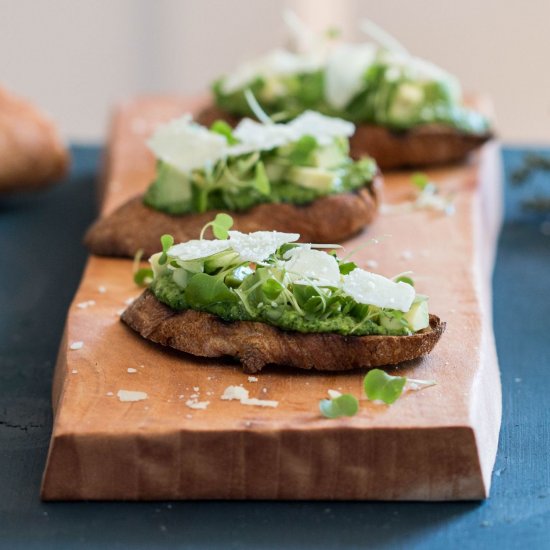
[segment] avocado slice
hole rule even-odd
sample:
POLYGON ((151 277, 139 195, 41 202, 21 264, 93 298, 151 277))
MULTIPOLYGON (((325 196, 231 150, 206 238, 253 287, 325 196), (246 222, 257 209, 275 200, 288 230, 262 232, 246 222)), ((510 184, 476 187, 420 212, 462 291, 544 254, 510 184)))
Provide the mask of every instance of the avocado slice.
POLYGON ((288 171, 288 179, 291 183, 323 193, 327 193, 331 191, 333 187, 334 180, 336 176, 334 172, 331 172, 324 169, 311 167, 294 167, 288 171))
POLYGON ((429 326, 429 321, 428 300, 421 300, 413 303, 409 311, 405 313, 403 318, 407 321, 411 330, 415 332, 419 331, 429 326))

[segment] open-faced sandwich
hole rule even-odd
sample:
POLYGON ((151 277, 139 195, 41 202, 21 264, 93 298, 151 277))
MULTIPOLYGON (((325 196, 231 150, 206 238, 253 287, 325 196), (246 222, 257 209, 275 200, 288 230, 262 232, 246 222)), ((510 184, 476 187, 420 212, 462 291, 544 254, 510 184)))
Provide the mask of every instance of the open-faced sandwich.
POLYGON ((210 240, 194 240, 174 245, 171 236, 162 236, 163 251, 151 256, 150 287, 123 312, 122 321, 148 340, 198 356, 209 357, 231 356, 239 360, 246 372, 253 373, 270 364, 325 371, 341 371, 362 367, 389 366, 430 353, 444 331, 445 325, 438 317, 429 314, 427 297, 416 293, 411 281, 393 280, 361 269, 350 261, 338 259, 334 253, 320 250, 321 245, 297 243, 299 234, 262 231, 247 234, 218 227, 217 235, 225 238, 210 240))
POLYGON ((377 209, 376 188, 380 178, 376 163, 369 156, 354 162, 349 156, 348 137, 353 134, 354 126, 349 122, 308 111, 287 124, 260 123, 244 118, 233 131, 225 122, 215 122, 210 129, 194 123, 190 114, 158 128, 148 143, 157 159, 156 177, 144 195, 132 199, 109 216, 99 219, 88 231, 85 240, 90 250, 95 254, 132 257, 140 248, 149 256, 158 249, 159 238, 166 233, 172 234, 177 241, 186 241, 198 237, 202 227, 220 210, 232 211, 236 229, 245 232, 266 229, 299 233, 304 240, 316 242, 338 242, 352 236, 372 221, 377 209))
POLYGON ((223 118, 231 124, 252 114, 244 92, 250 90, 267 113, 278 120, 289 120, 308 109, 349 120, 358 126, 351 140, 351 154, 355 159, 367 153, 374 157, 382 169, 447 163, 459 160, 491 137, 489 122, 483 115, 464 106, 460 86, 456 78, 433 64, 410 54, 395 40, 369 22, 362 26, 376 41, 358 44, 344 43, 335 38, 314 36, 293 17, 291 29, 299 29, 293 50, 278 49, 239 67, 213 84, 214 104, 201 113, 198 119, 206 124, 214 118, 223 118))
POLYGON ((0 193, 10 193, 40 189, 60 179, 66 172, 69 162, 69 156, 67 150, 60 137, 53 121, 28 101, 18 97, 0 87, 0 193))

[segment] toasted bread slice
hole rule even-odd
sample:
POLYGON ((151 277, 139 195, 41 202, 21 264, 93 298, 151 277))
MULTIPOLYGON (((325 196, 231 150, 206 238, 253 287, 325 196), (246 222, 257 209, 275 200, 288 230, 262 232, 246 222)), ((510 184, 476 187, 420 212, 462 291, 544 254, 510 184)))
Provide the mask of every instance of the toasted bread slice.
POLYGON ((381 169, 411 168, 455 163, 463 160, 472 152, 492 137, 491 133, 481 134, 465 133, 441 124, 427 124, 402 132, 394 132, 381 126, 373 125, 358 125, 354 134, 350 139, 350 153, 353 159, 358 159, 368 154, 374 158, 381 169))
POLYGON ((4 89, 0 87, 0 192, 26 191, 40 188, 60 178, 65 174, 68 164, 68 153, 57 133, 54 123, 28 102, 13 95, 4 89))
POLYGON ((447 326, 436 316, 430 314, 430 327, 410 336, 344 336, 332 333, 305 333, 285 331, 264 323, 243 321, 227 322, 212 314, 193 310, 175 311, 157 300, 152 291, 146 290, 136 301, 125 310, 121 318, 128 326, 150 341, 201 357, 216 357, 229 356, 237 359, 242 363, 244 372, 251 373, 259 372, 265 365, 276 365, 323 371, 343 371, 363 367, 374 367, 395 364, 420 357, 431 352, 447 326))
MULTIPOLYGON (((357 159, 367 155, 372 156, 376 161, 381 170, 420 167, 434 165, 448 164, 464 160, 470 153, 492 138, 492 133, 474 134, 459 131, 451 127, 440 124, 426 124, 406 131, 396 132, 379 125, 358 124, 355 133, 350 139, 350 151, 352 158, 357 159)), ((196 120, 207 127, 217 120, 221 119, 233 126, 237 125, 240 119, 222 110, 212 104, 199 113, 196 120)))
MULTIPOLYGON (((377 189, 381 184, 381 177, 377 177, 370 188, 365 187, 356 192, 332 195, 320 198, 306 205, 301 206, 285 203, 266 203, 258 205, 244 212, 231 212, 234 222, 233 229, 246 233, 261 230, 271 230, 301 234, 301 242, 328 243, 340 242, 356 234, 372 221, 377 211, 377 189)), ((174 216, 155 210, 144 205, 141 197, 136 197, 105 218, 101 218, 92 225, 85 237, 85 244, 92 253, 100 255, 133 257, 138 249, 143 249, 146 258, 158 251, 161 236, 168 233, 174 236, 175 242, 184 242, 199 237, 202 227, 212 219, 218 211, 209 211, 204 213, 174 216)))

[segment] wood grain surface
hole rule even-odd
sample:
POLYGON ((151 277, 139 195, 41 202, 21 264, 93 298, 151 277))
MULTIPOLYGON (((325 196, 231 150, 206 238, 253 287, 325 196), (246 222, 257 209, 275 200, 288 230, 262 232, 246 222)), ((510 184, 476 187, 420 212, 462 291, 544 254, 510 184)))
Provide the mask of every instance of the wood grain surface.
MULTIPOLYGON (((365 233, 344 245, 349 252, 375 237, 382 242, 362 247, 354 258, 362 268, 377 262, 376 271, 389 276, 412 269, 419 292, 430 295, 430 309, 447 322, 447 331, 431 356, 405 364, 391 372, 438 381, 436 386, 417 392, 408 392, 391 407, 361 400, 359 415, 330 421, 319 416, 318 403, 330 388, 360 395, 364 370, 341 375, 266 369, 253 381, 232 361, 204 360, 163 349, 138 337, 118 320, 125 303, 142 292, 133 285, 130 260, 91 257, 68 315, 65 336, 60 348, 53 393, 55 420, 42 491, 45 500, 98 499, 370 499, 431 500, 476 499, 488 497, 491 471, 495 458, 501 414, 500 382, 492 331, 490 277, 501 210, 499 163, 496 145, 491 143, 467 164, 428 172, 444 191, 455 193, 456 214, 448 216, 426 211, 382 215, 365 233), (250 391, 250 397, 279 401, 278 408, 261 408, 219 399, 227 386, 241 384, 250 391), (148 398, 135 402, 121 402, 117 397, 118 390, 144 391, 148 398), (192 395, 210 403, 206 410, 195 410, 185 405, 192 395), (69 349, 76 342, 83 342, 82 349, 69 349)), ((144 138, 158 122, 200 107, 201 102, 175 98, 140 98, 121 107, 114 117, 101 210, 107 213, 146 188, 154 172, 154 160, 144 146, 144 138)), ((385 203, 399 203, 411 197, 410 173, 387 174, 384 195, 385 203)))

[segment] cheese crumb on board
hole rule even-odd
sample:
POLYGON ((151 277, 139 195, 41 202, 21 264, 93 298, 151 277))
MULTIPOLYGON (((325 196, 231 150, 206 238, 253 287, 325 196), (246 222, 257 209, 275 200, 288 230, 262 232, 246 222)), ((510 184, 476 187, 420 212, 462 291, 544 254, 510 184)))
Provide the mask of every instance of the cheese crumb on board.
POLYGON ((339 391, 330 389, 328 391, 329 398, 334 399, 339 397, 343 394, 339 391))
POLYGON ((92 306, 96 304, 97 303, 93 300, 89 300, 87 301, 81 302, 77 304, 77 308, 81 309, 85 309, 92 306))
POLYGON ((249 382, 254 383, 252 382, 257 382, 258 380, 258 378, 253 376, 249 376, 248 379, 249 382))
POLYGON ((200 402, 195 399, 190 399, 185 402, 186 406, 192 409, 201 410, 205 410, 208 406, 210 401, 206 401, 200 402))
POLYGON ((78 370, 74 369, 70 372, 72 372, 72 374, 77 374, 78 372, 78 370))
POLYGON ((117 392, 117 398, 122 402, 134 402, 148 399, 148 393, 140 391, 124 390, 122 389, 117 392))
POLYGON ((129 367, 128 369, 127 367, 127 372, 130 373, 137 373, 137 369, 129 367))
POLYGON ((102 294, 106 293, 106 289, 107 290, 105 286, 102 285, 98 287, 98 292, 102 294))
POLYGON ((70 344, 70 349, 73 350, 79 350, 83 348, 84 344, 82 341, 76 341, 70 344))
POLYGON ((249 391, 241 386, 227 386, 221 398, 223 400, 238 400, 241 404, 246 405, 268 407, 272 407, 274 408, 278 406, 278 401, 270 400, 265 400, 254 398, 249 398, 249 391))

